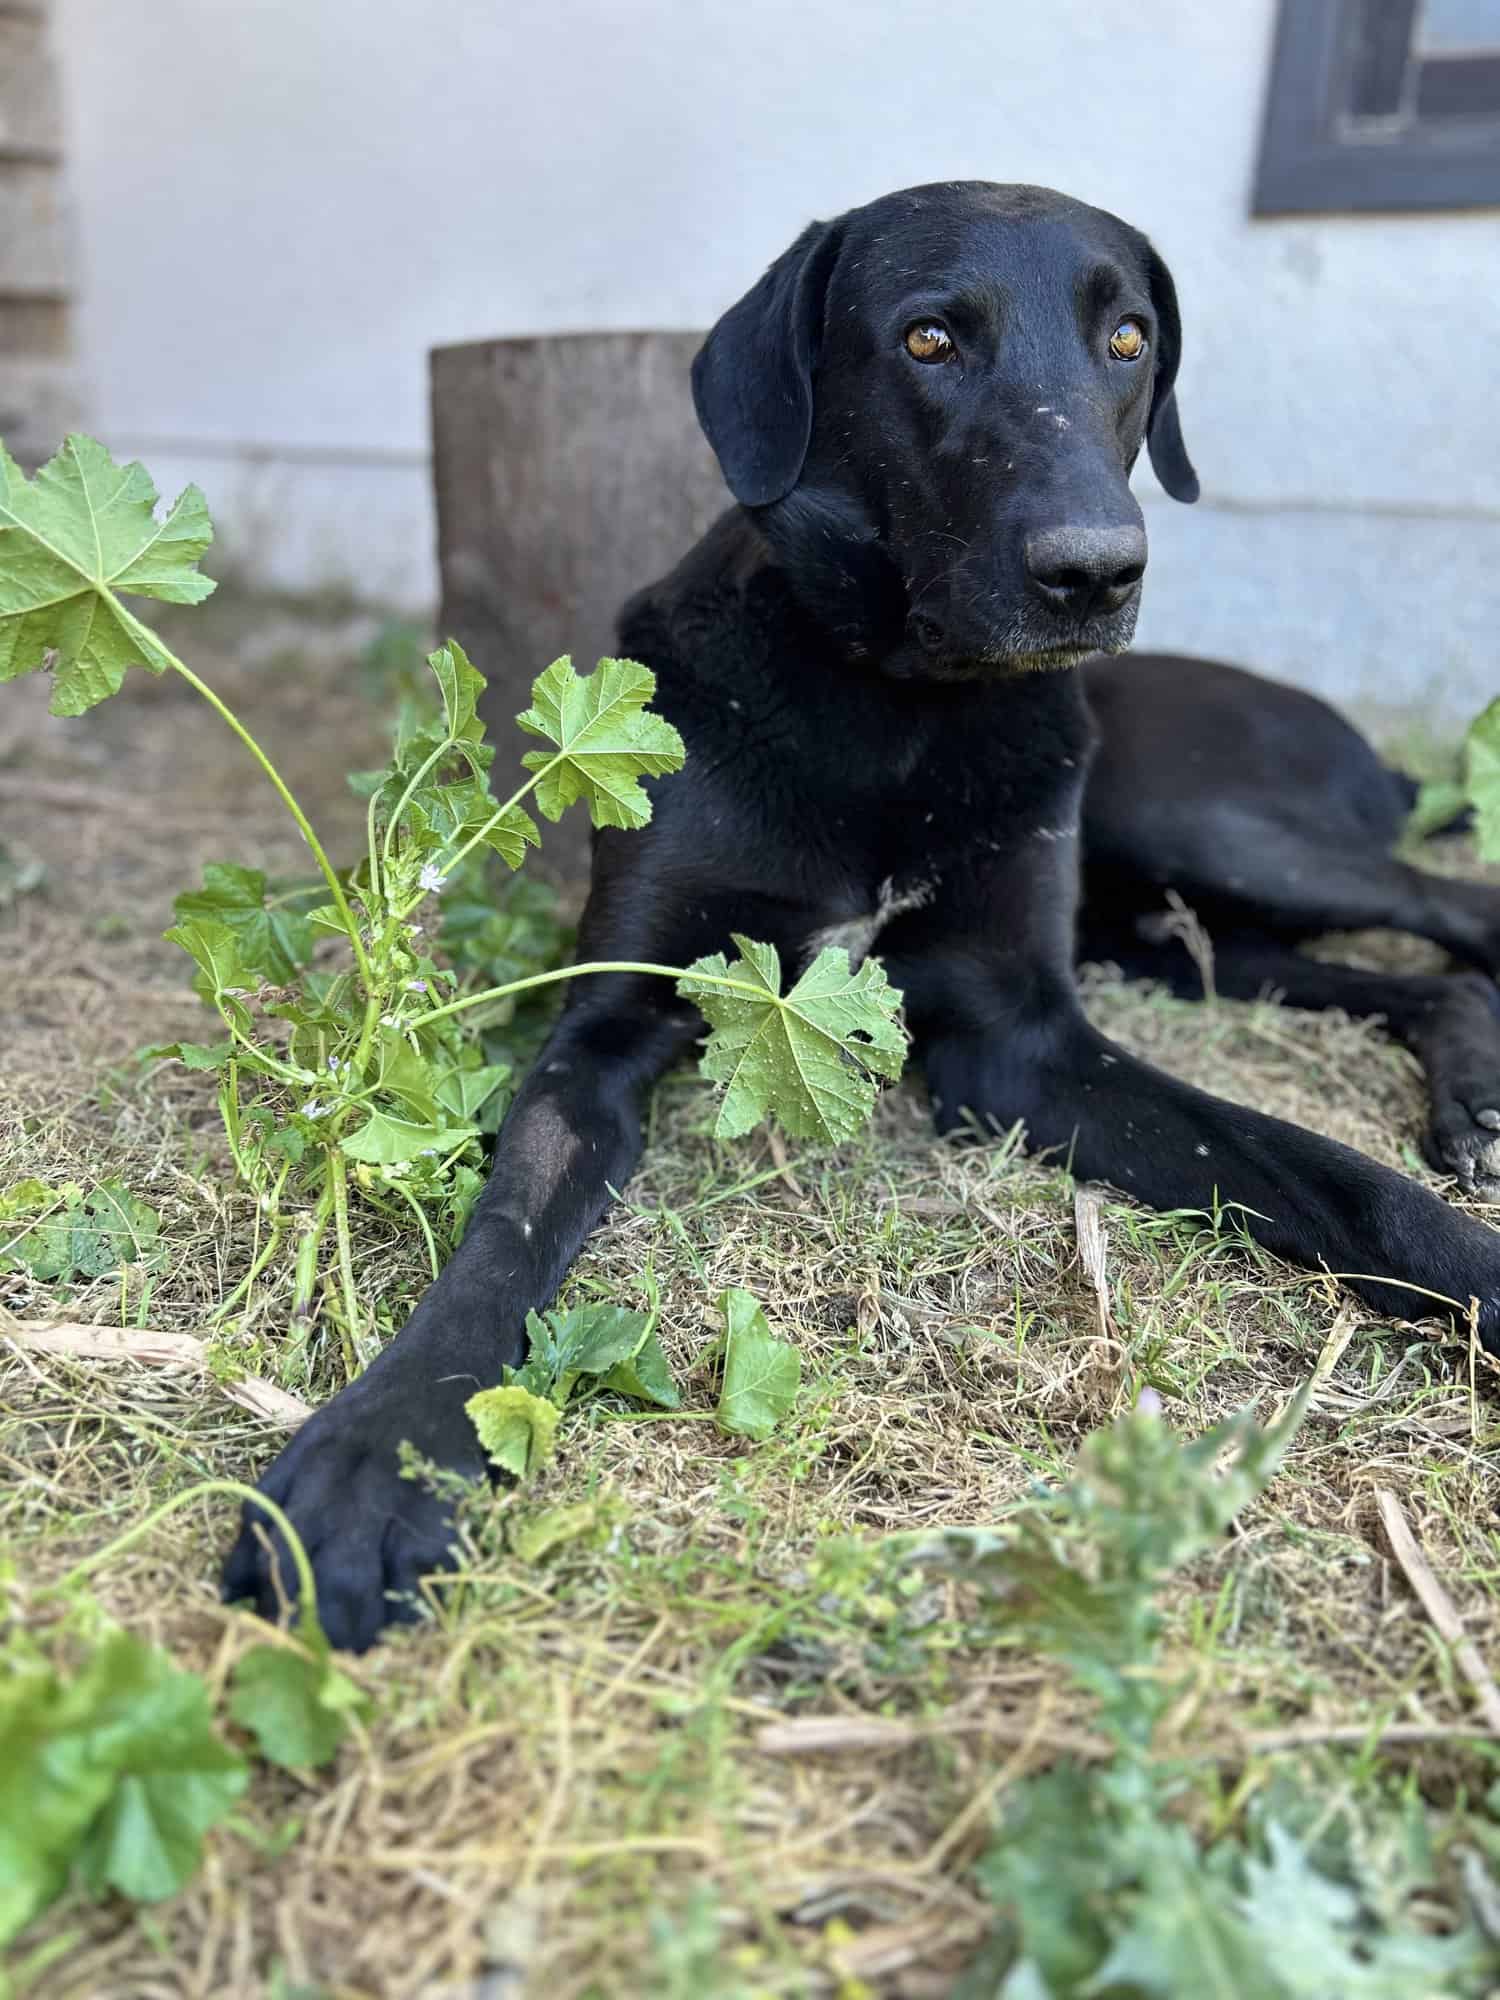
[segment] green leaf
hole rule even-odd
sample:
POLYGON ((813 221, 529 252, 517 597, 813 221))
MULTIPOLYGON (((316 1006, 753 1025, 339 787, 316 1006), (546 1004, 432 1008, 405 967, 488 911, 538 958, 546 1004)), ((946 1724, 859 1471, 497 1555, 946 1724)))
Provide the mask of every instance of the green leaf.
POLYGON ((753 1295, 744 1289, 730 1288, 722 1294, 719 1303, 726 1321, 723 1381, 714 1419, 723 1431, 761 1441, 768 1437, 793 1406, 800 1382, 801 1358, 797 1347, 772 1335, 763 1312, 753 1295))
POLYGON ((415 1124, 430 1126, 437 1124, 439 1105, 428 1061, 414 1049, 401 1031, 393 1027, 381 1027, 377 1043, 374 1073, 368 1080, 384 1095, 396 1098, 415 1124))
MULTIPOLYGON (((483 818, 484 831, 482 844, 497 853, 511 870, 519 869, 524 860, 527 847, 539 848, 541 843, 539 830, 530 815, 519 805, 511 805, 502 813, 495 815, 493 805, 483 818)), ((470 820, 462 830, 465 839, 479 828, 470 820)))
MULTIPOLYGON (((223 996, 253 992, 260 981, 241 963, 237 936, 219 919, 195 919, 174 925, 163 933, 165 940, 179 944, 193 958, 200 971, 194 981, 195 990, 208 1000, 222 1000, 223 996)), ((248 1025, 249 1015, 240 1007, 241 1025, 248 1025)))
POLYGON ((442 1075, 436 1086, 437 1102, 461 1121, 480 1121, 482 1113, 511 1075, 510 1066, 506 1064, 485 1064, 472 1069, 451 1069, 442 1075))
POLYGON ((1268 1484, 1305 1414, 1305 1391, 1274 1426, 1256 1427, 1245 1411, 1184 1444, 1157 1413, 1134 1409, 1084 1440, 1069 1484, 1018 1515, 1013 1531, 957 1528, 915 1546, 912 1555, 965 1573, 999 1609, 1008 1632, 1064 1665, 1102 1704, 1101 1723, 1122 1747, 1142 1748, 1173 1692, 1163 1678, 1150 1672, 1161 1632, 1156 1588, 1172 1570, 1220 1542, 1231 1520, 1268 1484))
POLYGON ((508 1378, 564 1407, 579 1376, 598 1377, 602 1385, 666 1408, 677 1407, 679 1399, 655 1333, 655 1317, 609 1304, 587 1304, 562 1312, 527 1315, 528 1360, 522 1369, 508 1372, 508 1378))
POLYGON ((634 1399, 667 1409, 680 1408, 681 1398, 654 1328, 632 1356, 617 1363, 601 1376, 601 1386, 634 1399))
POLYGON ((179 894, 172 905, 181 925, 207 920, 222 925, 234 938, 242 971, 254 976, 247 982, 252 985, 262 980, 278 985, 288 983, 312 955, 313 931, 307 915, 285 907, 267 907, 265 873, 231 863, 210 863, 205 866, 203 889, 179 894))
POLYGON ((421 854, 456 848, 481 835, 481 844, 496 851, 511 869, 520 868, 527 847, 540 846, 540 835, 534 821, 518 804, 501 811, 485 781, 478 776, 445 782, 428 782, 415 791, 403 814, 403 832, 421 854))
POLYGON ((1023 1956, 1000 1991, 1005 2000, 1020 2000, 1024 1994, 1074 1995, 1102 1960, 1108 1948, 1107 1901, 1129 1867, 1117 1820, 1100 1812, 1088 1772, 1066 1762, 1014 1789, 1006 1800, 1002 1827, 975 1870, 981 1887, 1013 1925, 1023 1956))
POLYGON ((456 741, 479 743, 483 741, 484 729, 477 716, 477 705, 487 686, 484 676, 473 666, 463 648, 456 640, 449 638, 440 649, 427 655, 427 663, 437 680, 443 701, 448 735, 456 741))
POLYGON ((193 1071, 212 1071, 223 1067, 234 1054, 234 1043, 228 1039, 213 1045, 206 1045, 189 1042, 177 1042, 149 1047, 140 1052, 143 1060, 174 1059, 193 1071))
POLYGON ((1465 775, 1468 795, 1475 809, 1477 843, 1481 857, 1487 860, 1500 859, 1500 697, 1488 705, 1470 726, 1466 736, 1464 750, 1465 775))
POLYGON ((430 1152, 435 1154, 452 1150, 475 1133, 473 1126, 457 1125, 415 1124, 375 1109, 357 1132, 341 1141, 341 1150, 349 1159, 374 1165, 392 1165, 408 1161, 430 1152))
MULTIPOLYGON (((1131 1919, 1091 1980, 1079 1990, 1084 1995, 1140 1994, 1180 2000, 1288 2000, 1288 1992, 1240 1915, 1227 1884, 1205 1871, 1186 1828, 1159 1823, 1149 1830, 1150 1857, 1140 1857, 1145 1886, 1134 1898, 1131 1919)), ((1320 1989, 1320 2000, 1338 2000, 1333 1989, 1320 1989)))
MULTIPOLYGON (((118 1270, 122 1264, 146 1262, 156 1249, 160 1218, 155 1210, 137 1198, 116 1178, 100 1184, 86 1196, 75 1182, 54 1192, 42 1189, 46 1204, 39 1202, 29 1211, 38 1217, 22 1234, 7 1232, 0 1240, 0 1268, 25 1268, 37 1282, 98 1278, 118 1270)), ((13 1202, 21 1190, 33 1191, 43 1184, 30 1181, 9 1192, 13 1202)))
POLYGON ((229 1706, 230 1717, 253 1734, 262 1756, 283 1767, 304 1768, 322 1765, 332 1757, 348 1733, 352 1717, 365 1715, 371 1707, 369 1697, 319 1650, 308 1652, 281 1645, 261 1644, 248 1651, 234 1668, 229 1706))
POLYGON ((89 1704, 98 1683, 97 1663, 69 1688, 47 1667, 12 1668, 0 1685, 0 1945, 12 1938, 62 1890, 76 1848, 109 1795, 112 1779, 108 1764, 91 1755, 86 1726, 89 1704))
POLYGON ((561 1410, 556 1404, 514 1381, 504 1386, 481 1391, 467 1401, 465 1408, 487 1453, 496 1465, 521 1480, 549 1461, 555 1449, 555 1437, 561 1410))
POLYGON ((1264 1828, 1268 1858, 1246 1857, 1243 1919, 1277 1969, 1286 2000, 1443 2000, 1459 1991, 1460 1976, 1497 1970, 1497 1954, 1487 1954, 1475 1934, 1439 1937, 1414 1930, 1380 1930, 1366 1917, 1358 1893, 1321 1872, 1295 1835, 1271 1820, 1264 1828))
POLYGON ((182 603, 199 602, 215 587, 195 566, 212 540, 212 526, 203 497, 195 486, 187 487, 163 520, 156 519, 157 491, 140 463, 117 466, 98 442, 75 434, 29 482, 0 443, 0 682, 54 661, 53 714, 75 716, 118 690, 128 666, 141 663, 159 674, 166 659, 133 633, 106 592, 122 592, 182 603))
POLYGON ((721 1137, 739 1136, 770 1116, 794 1136, 834 1141, 853 1136, 867 1122, 875 1101, 876 1078, 895 1079, 901 1072, 907 1038, 896 1016, 902 999, 877 961, 865 960, 856 971, 843 949, 826 948, 783 999, 780 962, 775 948, 734 935, 740 956, 730 965, 721 953, 698 960, 678 982, 678 991, 695 1002, 712 1028, 701 1059, 703 1074, 726 1087, 715 1130, 721 1137), (719 982, 730 978, 753 990, 728 990, 719 982))
POLYGON ((548 1509, 528 1518, 512 1519, 507 1523, 507 1542, 513 1553, 523 1561, 534 1565, 555 1549, 588 1533, 600 1518, 601 1510, 599 1502, 590 1500, 548 1509))
MULTIPOLYGON (((0 1222, 37 1214, 63 1197, 61 1191, 54 1192, 47 1184, 35 1177, 29 1177, 13 1183, 0 1192, 0 1222)), ((81 1198, 82 1189, 72 1182, 69 1187, 75 1188, 81 1198)))
POLYGON ((579 1375, 601 1376, 636 1356, 649 1326, 645 1314, 610 1304, 587 1304, 562 1313, 546 1315, 555 1343, 557 1379, 565 1394, 579 1375))
POLYGON ((248 1782, 245 1764, 213 1734, 207 1686, 195 1675, 179 1670, 164 1651, 114 1630, 69 1679, 38 1661, 0 1684, 0 1939, 13 1934, 61 1890, 72 1866, 94 1891, 109 1886, 139 1900, 157 1900, 177 1892, 197 1864, 203 1833, 225 1816, 248 1782))
POLYGON ((110 1797, 78 1851, 77 1866, 82 1880, 96 1892, 109 1886, 138 1901, 158 1901, 178 1892, 197 1866, 204 1832, 223 1818, 248 1784, 244 1761, 214 1735, 207 1687, 197 1675, 178 1671, 157 1650, 126 1641, 137 1648, 134 1672, 127 1663, 114 1687, 116 1716, 100 1730, 116 1775, 110 1797))
POLYGON ((534 793, 540 812, 554 822, 575 799, 585 799, 595 827, 639 828, 649 822, 652 803, 638 780, 644 775, 658 776, 680 769, 685 754, 681 736, 667 721, 645 710, 655 691, 655 678, 648 669, 632 661, 602 659, 592 674, 580 676, 566 656, 553 663, 533 684, 533 706, 516 718, 521 729, 547 739, 563 753, 530 752, 522 759, 525 768, 544 773, 534 793))

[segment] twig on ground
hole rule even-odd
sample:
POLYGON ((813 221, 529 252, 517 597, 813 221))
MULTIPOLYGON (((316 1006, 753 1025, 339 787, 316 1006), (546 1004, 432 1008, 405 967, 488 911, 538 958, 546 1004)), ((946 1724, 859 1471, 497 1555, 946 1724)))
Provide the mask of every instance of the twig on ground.
MULTIPOLYGON (((939 1736, 980 1734, 999 1744, 1034 1745, 1082 1759, 1099 1760, 1112 1754, 1104 1738, 1070 1730, 1037 1731, 1025 1721, 989 1719, 975 1713, 920 1725, 861 1715, 795 1718, 763 1727, 755 1736, 756 1747, 764 1754, 781 1757, 858 1752, 866 1754, 903 1750, 939 1736)), ((1216 1744, 1203 1755, 1230 1767, 1251 1756, 1326 1745, 1388 1748, 1487 1739, 1494 1729, 1465 1724, 1327 1725, 1314 1722, 1252 1732, 1216 1744)))
POLYGON ((1479 1709, 1492 1733, 1500 1734, 1500 1690, 1474 1644, 1466 1635, 1460 1615, 1442 1587, 1417 1542, 1395 1495, 1386 1489, 1376 1489, 1377 1504, 1394 1555, 1439 1635, 1451 1646, 1455 1662, 1473 1687, 1479 1709))
POLYGON ((1111 1341, 1117 1338, 1110 1310, 1107 1264, 1107 1239, 1102 1222, 1102 1198, 1094 1188, 1079 1184, 1074 1189, 1074 1216, 1080 1262, 1093 1287, 1102 1335, 1111 1341))
POLYGON ((150 1366, 185 1366, 209 1377, 227 1398, 273 1424, 295 1431, 312 1413, 311 1405, 262 1377, 247 1374, 229 1382, 217 1379, 209 1370, 206 1344, 191 1335, 151 1329, 121 1329, 67 1322, 41 1324, 22 1321, 0 1311, 0 1337, 25 1350, 84 1360, 125 1360, 150 1366))

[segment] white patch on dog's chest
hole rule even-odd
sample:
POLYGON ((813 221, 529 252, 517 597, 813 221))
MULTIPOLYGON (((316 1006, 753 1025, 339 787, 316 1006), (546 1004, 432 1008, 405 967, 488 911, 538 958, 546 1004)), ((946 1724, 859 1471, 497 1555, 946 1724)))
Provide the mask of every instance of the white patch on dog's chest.
POLYGON ((875 909, 827 925, 812 934, 806 947, 805 964, 811 964, 821 951, 833 947, 845 949, 855 967, 871 952, 882 929, 895 917, 923 907, 930 903, 938 887, 938 878, 931 877, 897 888, 893 878, 888 878, 878 887, 875 909))

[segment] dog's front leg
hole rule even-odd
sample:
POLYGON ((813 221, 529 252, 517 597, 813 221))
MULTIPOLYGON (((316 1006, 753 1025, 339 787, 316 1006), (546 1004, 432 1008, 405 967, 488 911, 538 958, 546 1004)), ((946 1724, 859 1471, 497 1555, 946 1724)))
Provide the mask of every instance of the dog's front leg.
MULTIPOLYGON (((410 1596, 423 1576, 452 1564, 451 1509, 418 1482, 401 1476, 398 1451, 405 1440, 439 1466, 471 1476, 484 1474, 486 1461, 463 1405, 523 1358, 525 1314, 546 1305, 616 1188, 623 1186, 640 1154, 640 1101, 700 1023, 664 982, 599 980, 597 990, 567 1011, 521 1089, 502 1128, 491 1174, 460 1247, 398 1335, 365 1372, 313 1416, 269 1468, 260 1487, 287 1512, 312 1561, 322 1624, 336 1646, 367 1648, 384 1623, 415 1616, 410 1596)), ((264 1615, 275 1616, 279 1589, 295 1597, 297 1581, 285 1547, 265 1531, 265 1516, 248 1504, 223 1576, 227 1598, 252 1598, 264 1615)))

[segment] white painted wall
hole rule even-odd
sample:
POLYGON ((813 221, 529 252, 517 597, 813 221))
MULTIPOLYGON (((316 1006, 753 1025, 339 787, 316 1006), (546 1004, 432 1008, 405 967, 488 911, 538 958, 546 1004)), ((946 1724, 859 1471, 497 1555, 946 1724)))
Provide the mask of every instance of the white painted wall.
POLYGON ((1188 334, 1180 401, 1207 498, 1195 512, 1146 496, 1155 552, 1141 639, 1211 648, 1345 691, 1405 698, 1437 688, 1458 706, 1493 691, 1500 503, 1500 214, 1250 221, 1248 202, 1274 0, 1048 0, 382 0, 58 0, 83 283, 80 315, 95 427, 174 481, 199 478, 235 547, 264 576, 299 585, 342 575, 373 594, 421 602, 434 584, 426 471, 425 352, 432 343, 553 328, 704 326, 809 218, 915 181, 956 175, 1042 181, 1117 210, 1152 233, 1176 270, 1188 334))

